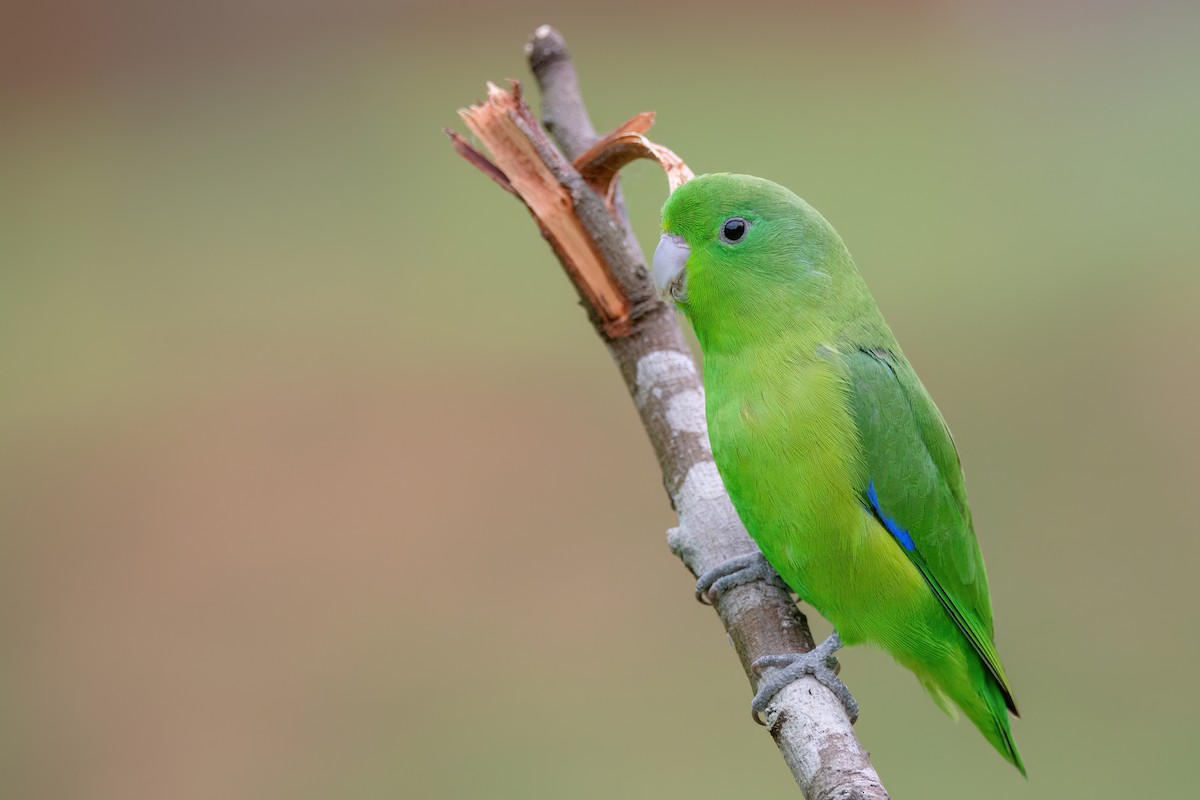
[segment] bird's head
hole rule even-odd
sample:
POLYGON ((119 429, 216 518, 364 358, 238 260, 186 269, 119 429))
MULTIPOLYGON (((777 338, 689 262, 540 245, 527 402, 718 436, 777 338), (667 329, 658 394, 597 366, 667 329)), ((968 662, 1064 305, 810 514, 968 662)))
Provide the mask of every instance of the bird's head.
POLYGON ((801 198, 776 183, 756 177, 723 173, 699 176, 677 188, 663 205, 662 236, 654 254, 652 274, 659 292, 690 318, 702 343, 731 329, 755 326, 769 330, 813 308, 829 295, 835 273, 850 259, 840 238, 827 221, 801 198))

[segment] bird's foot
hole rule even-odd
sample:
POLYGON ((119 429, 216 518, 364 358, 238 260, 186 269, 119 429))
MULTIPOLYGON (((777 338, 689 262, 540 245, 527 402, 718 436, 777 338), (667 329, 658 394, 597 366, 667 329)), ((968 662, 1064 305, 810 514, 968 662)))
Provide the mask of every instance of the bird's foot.
POLYGON ((696 599, 703 604, 710 605, 729 589, 760 580, 774 583, 786 589, 786 585, 761 553, 756 550, 754 553, 730 559, 703 574, 697 582, 695 592, 696 599))
POLYGON ((776 694, 786 686, 806 675, 811 675, 833 692, 843 705, 851 722, 856 722, 858 715, 858 706, 847 687, 836 675, 838 664, 834 654, 842 645, 839 635, 835 632, 810 652, 804 653, 794 653, 764 656, 756 660, 751 667, 761 676, 763 670, 771 670, 760 678, 757 692, 752 702, 752 709, 755 719, 759 720, 758 714, 764 712, 776 694))

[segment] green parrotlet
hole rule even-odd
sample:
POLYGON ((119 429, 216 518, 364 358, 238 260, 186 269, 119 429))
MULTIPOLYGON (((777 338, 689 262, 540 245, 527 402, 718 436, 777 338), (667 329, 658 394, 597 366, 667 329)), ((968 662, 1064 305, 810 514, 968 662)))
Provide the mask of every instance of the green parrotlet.
MULTIPOLYGON (((754 708, 762 711, 782 686, 808 672, 836 690, 854 716, 853 699, 829 669, 838 646, 868 643, 881 647, 915 674, 934 700, 949 713, 958 706, 1008 762, 1025 772, 1008 722, 1017 705, 996 649, 986 570, 973 528, 959 457, 948 426, 898 345, 838 233, 815 209, 785 187, 754 176, 718 174, 697 177, 676 189, 663 206, 661 239, 652 264, 656 285, 691 321, 703 352, 707 419, 714 460, 739 516, 771 566, 798 595, 832 623, 837 633, 810 655, 783 654, 769 658, 754 708)), ((750 558, 701 578, 701 589, 716 590, 764 575, 750 558)))

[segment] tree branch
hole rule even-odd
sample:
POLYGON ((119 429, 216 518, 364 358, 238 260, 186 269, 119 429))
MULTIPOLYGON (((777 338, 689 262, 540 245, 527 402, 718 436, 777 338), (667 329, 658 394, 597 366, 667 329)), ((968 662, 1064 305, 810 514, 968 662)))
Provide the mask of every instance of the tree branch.
MULTIPOLYGON (((489 149, 491 161, 448 130, 457 150, 492 179, 525 202, 577 288, 595 326, 617 364, 659 460, 666 490, 679 517, 679 526, 668 532, 669 545, 695 576, 755 549, 729 500, 712 458, 706 426, 702 385, 672 309, 657 298, 615 185, 615 171, 634 157, 656 158, 676 185, 692 174, 671 152, 641 137, 653 117, 639 114, 599 143, 582 99, 575 69, 560 33, 543 25, 532 36, 525 50, 543 95, 543 121, 568 158, 551 145, 521 99, 518 87, 511 93, 490 86, 488 100, 460 111, 469 128, 489 149)), ((835 695, 808 676, 781 690, 766 711, 767 727, 808 800, 885 800, 889 798, 835 695)), ((733 588, 717 597, 714 605, 752 685, 759 679, 750 665, 762 655, 812 650, 813 640, 806 621, 783 586, 762 581, 733 588)))

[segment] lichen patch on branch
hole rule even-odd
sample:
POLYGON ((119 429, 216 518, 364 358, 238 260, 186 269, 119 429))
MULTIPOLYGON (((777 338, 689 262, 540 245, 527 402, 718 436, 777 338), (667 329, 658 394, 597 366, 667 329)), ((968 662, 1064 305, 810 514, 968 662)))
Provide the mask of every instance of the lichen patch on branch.
POLYGON ((636 368, 636 382, 637 392, 634 402, 642 409, 651 398, 660 399, 677 391, 682 387, 694 385, 697 378, 697 372, 693 360, 687 355, 681 352, 672 350, 658 350, 644 356, 638 360, 636 368))
POLYGON ((688 390, 678 394, 671 398, 667 405, 667 421, 673 430, 697 434, 705 434, 704 441, 707 445, 708 440, 705 422, 705 401, 703 392, 699 390, 688 390))

